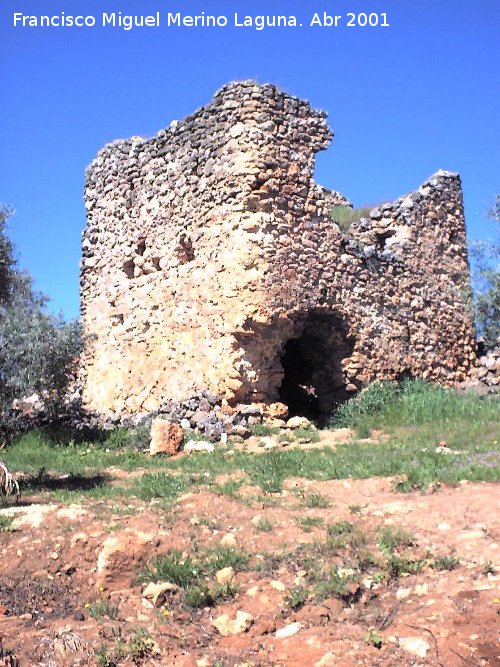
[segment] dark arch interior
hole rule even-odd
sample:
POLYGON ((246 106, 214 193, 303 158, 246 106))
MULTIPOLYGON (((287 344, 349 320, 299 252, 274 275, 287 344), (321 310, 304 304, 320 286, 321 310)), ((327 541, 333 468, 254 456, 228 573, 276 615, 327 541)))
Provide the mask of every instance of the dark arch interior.
POLYGON ((342 359, 351 354, 354 346, 353 341, 348 339, 345 326, 336 314, 312 313, 298 319, 296 323, 296 334, 284 343, 280 360, 283 370, 283 377, 279 392, 279 399, 288 406, 290 416, 302 416, 319 423, 324 423, 338 404, 351 398, 353 394, 346 391, 346 382, 342 368, 342 359))
POLYGON ((281 362, 284 372, 283 380, 280 389, 280 400, 288 406, 290 416, 300 415, 314 420, 318 418, 319 414, 318 400, 312 385, 312 367, 302 350, 301 341, 297 339, 289 339, 285 345, 281 362))

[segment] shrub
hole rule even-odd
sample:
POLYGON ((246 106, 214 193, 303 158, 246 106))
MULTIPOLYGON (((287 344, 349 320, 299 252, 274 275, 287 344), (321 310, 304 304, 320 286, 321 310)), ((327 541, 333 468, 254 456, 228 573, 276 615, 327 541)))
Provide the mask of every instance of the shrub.
POLYGON ((331 427, 342 427, 359 428, 363 421, 385 410, 389 406, 397 402, 400 397, 401 390, 399 385, 394 382, 382 382, 372 384, 362 390, 358 396, 339 406, 338 410, 334 413, 331 423, 331 427))
POLYGON ((352 223, 358 221, 363 217, 369 217, 371 209, 371 207, 352 208, 352 207, 345 205, 337 205, 332 207, 331 212, 331 216, 335 223, 339 226, 342 231, 347 232, 352 223))
POLYGON ((482 336, 486 348, 493 348, 499 345, 500 337, 500 271, 499 267, 500 257, 500 195, 497 195, 493 206, 488 215, 489 219, 496 225, 496 238, 485 241, 477 241, 472 243, 470 250, 471 257, 473 261, 472 282, 473 291, 474 311, 478 333, 482 336))
POLYGON ((160 581, 173 583, 182 588, 186 588, 190 585, 198 581, 201 573, 197 563, 188 556, 184 557, 179 550, 173 549, 167 553, 154 559, 151 565, 145 566, 139 574, 139 578, 141 582, 158 582, 160 581))

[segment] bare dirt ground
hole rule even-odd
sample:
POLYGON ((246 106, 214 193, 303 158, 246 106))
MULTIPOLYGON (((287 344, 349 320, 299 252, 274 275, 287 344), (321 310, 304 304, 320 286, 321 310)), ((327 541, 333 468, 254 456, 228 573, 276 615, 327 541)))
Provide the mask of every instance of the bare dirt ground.
POLYGON ((434 667, 499 666, 500 656, 498 640, 500 600, 500 486, 486 483, 463 483, 454 488, 444 486, 432 492, 403 494, 394 491, 394 479, 315 481, 289 479, 282 494, 269 494, 263 501, 261 490, 244 485, 238 498, 201 491, 182 495, 172 507, 119 497, 103 501, 92 499, 73 505, 55 503, 48 495, 26 496, 20 506, 0 510, 0 516, 14 516, 13 531, 0 533, 0 639, 0 665, 40 666, 115 665, 146 665, 192 667, 273 665, 287 667, 366 666, 396 667, 427 665, 434 667), (421 572, 376 578, 371 571, 363 580, 350 584, 343 595, 317 596, 312 593, 297 602, 292 596, 307 587, 308 571, 297 554, 315 543, 324 543, 327 525, 350 521, 374 543, 380 527, 401 527, 414 538, 407 550, 421 565, 421 572), (191 609, 178 590, 168 591, 154 603, 143 595, 146 584, 137 583, 141 566, 174 547, 187 554, 202 554, 222 544, 251 555, 242 571, 219 573, 219 579, 229 578, 235 596, 214 606, 191 609), (328 500, 327 507, 306 507, 303 499, 313 492, 328 500), (436 568, 436 560, 448 556, 456 565, 452 570, 436 568))

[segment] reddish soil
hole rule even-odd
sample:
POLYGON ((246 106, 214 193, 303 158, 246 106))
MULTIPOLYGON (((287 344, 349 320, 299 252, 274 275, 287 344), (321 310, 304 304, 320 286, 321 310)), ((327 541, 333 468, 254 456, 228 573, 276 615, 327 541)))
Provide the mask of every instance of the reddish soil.
POLYGON ((0 532, 0 665, 41 666, 114 665, 200 666, 262 666, 305 667, 342 666, 399 667, 423 665, 434 667, 499 666, 500 554, 500 485, 464 483, 455 488, 443 487, 427 494, 396 494, 393 479, 371 480, 315 482, 290 479, 283 494, 273 494, 264 504, 253 488, 243 486, 244 501, 203 491, 181 497, 171 510, 132 499, 89 500, 81 505, 58 505, 42 495, 23 498, 23 505, 0 511, 15 515, 14 532, 0 532), (425 562, 422 572, 354 586, 344 598, 309 599, 294 611, 287 602, 290 592, 307 581, 307 573, 294 553, 300 545, 326 540, 325 526, 340 521, 352 521, 374 541, 379 526, 402 526, 414 536, 411 554, 425 562), (138 570, 153 557, 175 547, 187 553, 200 553, 222 541, 252 554, 248 569, 236 573, 232 582, 239 590, 234 598, 211 608, 191 610, 182 602, 182 593, 170 593, 165 603, 156 609, 143 596, 144 585, 137 583, 138 570), (223 637, 212 622, 225 613, 233 620, 238 610, 252 615, 246 630, 223 637), (314 491, 329 499, 330 505, 323 509, 305 508, 303 498, 314 491), (430 567, 434 558, 454 554, 460 563, 450 571, 430 567), (297 523, 297 517, 315 517, 325 522, 306 531, 297 523), (103 599, 114 619, 102 613, 95 618, 90 613, 103 599), (287 558, 263 559, 263 554, 291 554, 287 558), (137 641, 139 628, 149 631, 144 642, 137 641), (281 639, 279 630, 288 626, 293 635, 281 639), (120 646, 128 646, 128 657, 118 658, 120 646), (261 530, 263 518, 272 529, 261 530), (381 639, 381 648, 371 645, 381 639))

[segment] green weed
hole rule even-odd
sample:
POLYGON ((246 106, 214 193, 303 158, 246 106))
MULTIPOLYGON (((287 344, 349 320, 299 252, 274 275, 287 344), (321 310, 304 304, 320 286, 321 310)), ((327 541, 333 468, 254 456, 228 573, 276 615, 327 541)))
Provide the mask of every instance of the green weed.
POLYGON ((298 586, 291 589, 285 599, 285 603, 292 611, 297 611, 303 607, 307 601, 310 594, 310 591, 306 588, 302 586, 298 586))
POLYGON ((460 562, 458 558, 453 555, 446 555, 436 559, 432 564, 432 568, 440 571, 445 570, 450 571, 454 569, 458 566, 460 562))
POLYGON ((269 532, 272 530, 273 526, 271 522, 267 519, 263 518, 254 524, 254 527, 257 531, 262 532, 269 532))
POLYGON ((366 644, 373 646, 378 649, 381 649, 383 644, 383 638, 374 628, 370 628, 369 632, 365 638, 366 644))
POLYGON ((328 548, 333 551, 337 551, 349 548, 353 550, 357 550, 366 545, 367 539, 363 532, 355 525, 347 521, 330 524, 327 528, 327 539, 326 543, 328 548))
POLYGON ((340 228, 346 234, 352 223, 358 221, 363 217, 369 217, 371 209, 370 207, 353 208, 346 205, 336 205, 331 208, 331 216, 333 220, 340 228))
POLYGON ((183 556, 181 552, 173 548, 171 551, 154 559, 151 564, 143 567, 139 574, 139 582, 169 582, 177 585, 182 588, 186 588, 191 584, 198 581, 203 574, 198 564, 188 556, 183 556))
POLYGON ((214 574, 219 570, 231 566, 237 571, 245 569, 249 560, 249 553, 232 547, 217 546, 212 549, 206 551, 203 555, 203 560, 202 567, 205 574, 209 576, 214 574))
POLYGON ((135 482, 135 491, 141 499, 148 500, 155 498, 162 498, 173 502, 190 487, 190 485, 187 477, 182 475, 175 475, 167 473, 160 473, 156 474, 146 473, 135 482))
POLYGON ((302 503, 304 507, 311 508, 319 508, 323 509, 330 506, 330 502, 328 498, 319 493, 314 492, 304 497, 302 503))
POLYGON ((252 435, 257 437, 261 437, 274 435, 279 433, 280 429, 278 427, 274 427, 264 423, 258 423, 251 426, 250 430, 252 435))
POLYGON ((321 517, 298 517, 297 522, 304 531, 305 532, 311 532, 314 527, 318 527, 323 525, 324 521, 321 517))
POLYGON ((89 614, 92 618, 97 619, 104 617, 114 620, 117 618, 119 610, 117 606, 112 605, 108 599, 103 599, 91 603, 87 603, 85 606, 89 614))
POLYGON ((15 530, 12 525, 13 523, 13 517, 9 516, 0 516, 0 532, 12 532, 15 530))
POLYGON ((320 441, 320 437, 318 432, 315 428, 311 427, 306 427, 304 428, 299 428, 293 431, 294 435, 297 440, 307 440, 313 443, 316 443, 320 441))
POLYGON ((414 545, 414 537, 407 531, 400 527, 385 526, 379 529, 377 543, 381 551, 388 553, 392 553, 397 547, 409 547, 414 545))

